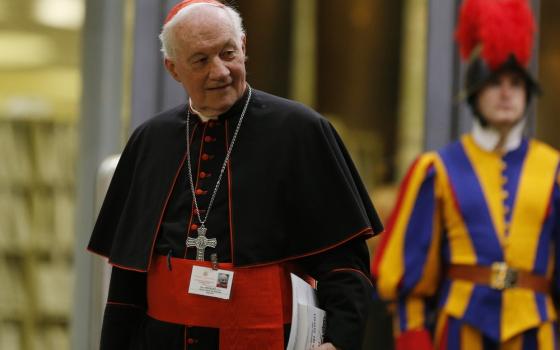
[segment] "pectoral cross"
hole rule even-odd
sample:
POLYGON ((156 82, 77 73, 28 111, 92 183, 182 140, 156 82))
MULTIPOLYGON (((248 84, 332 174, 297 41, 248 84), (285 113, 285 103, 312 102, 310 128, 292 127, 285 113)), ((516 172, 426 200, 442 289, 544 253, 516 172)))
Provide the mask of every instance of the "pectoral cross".
POLYGON ((200 261, 204 261, 204 252, 207 247, 215 248, 217 244, 217 240, 215 238, 211 239, 206 238, 206 233, 207 229, 203 225, 197 229, 198 235, 196 238, 190 238, 192 237, 187 238, 186 243, 187 247, 196 247, 197 253, 196 260, 200 261))

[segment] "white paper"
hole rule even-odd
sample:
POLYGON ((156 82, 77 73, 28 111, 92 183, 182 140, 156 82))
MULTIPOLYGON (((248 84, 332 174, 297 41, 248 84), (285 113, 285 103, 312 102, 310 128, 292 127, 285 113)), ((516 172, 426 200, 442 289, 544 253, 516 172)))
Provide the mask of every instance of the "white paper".
POLYGON ((292 289, 292 321, 290 335, 288 343, 287 350, 309 350, 322 344, 326 317, 326 312, 317 307, 317 298, 314 289, 305 281, 291 273, 292 289))
POLYGON ((323 342, 323 337, 326 324, 326 312, 320 308, 310 305, 306 305, 307 311, 308 320, 307 318, 308 334, 307 339, 310 346, 309 348, 314 348, 320 346, 323 342))

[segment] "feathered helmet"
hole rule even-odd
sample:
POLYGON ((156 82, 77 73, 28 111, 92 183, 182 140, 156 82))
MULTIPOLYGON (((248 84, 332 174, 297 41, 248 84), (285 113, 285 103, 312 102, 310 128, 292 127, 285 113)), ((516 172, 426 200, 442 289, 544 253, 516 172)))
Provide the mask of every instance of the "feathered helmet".
POLYGON ((531 58, 536 27, 533 14, 527 0, 465 0, 462 6, 455 35, 458 42, 462 59, 468 62, 465 83, 465 94, 469 103, 473 106, 476 96, 485 83, 504 71, 513 71, 518 72, 525 78, 527 90, 527 99, 529 100, 533 93, 539 93, 541 88, 528 69, 531 58))

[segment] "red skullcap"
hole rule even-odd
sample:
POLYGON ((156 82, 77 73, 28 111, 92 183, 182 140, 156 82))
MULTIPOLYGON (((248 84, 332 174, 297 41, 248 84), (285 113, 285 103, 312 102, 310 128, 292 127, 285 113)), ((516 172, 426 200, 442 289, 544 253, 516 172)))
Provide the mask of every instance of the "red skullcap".
POLYGON ((200 4, 210 4, 215 5, 220 7, 224 7, 224 5, 220 2, 216 0, 183 0, 173 7, 168 14, 164 22, 164 25, 168 23, 180 10, 190 5, 199 3, 200 4))

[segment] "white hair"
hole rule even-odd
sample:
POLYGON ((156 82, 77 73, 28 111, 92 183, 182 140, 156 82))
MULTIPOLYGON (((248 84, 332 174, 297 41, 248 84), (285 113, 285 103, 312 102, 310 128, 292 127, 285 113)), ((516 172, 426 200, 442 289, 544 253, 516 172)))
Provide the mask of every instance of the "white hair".
POLYGON ((176 35, 173 29, 188 13, 200 6, 212 6, 220 8, 224 10, 232 22, 235 31, 240 40, 246 34, 243 26, 242 19, 238 11, 231 7, 226 5, 222 7, 209 3, 194 3, 196 4, 189 5, 180 10, 171 20, 164 25, 159 36, 161 43, 161 51, 163 54, 164 58, 171 59, 175 59, 176 50, 175 43, 176 35))

